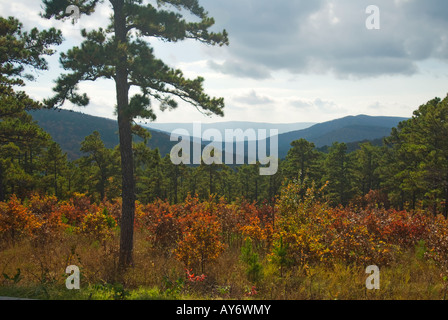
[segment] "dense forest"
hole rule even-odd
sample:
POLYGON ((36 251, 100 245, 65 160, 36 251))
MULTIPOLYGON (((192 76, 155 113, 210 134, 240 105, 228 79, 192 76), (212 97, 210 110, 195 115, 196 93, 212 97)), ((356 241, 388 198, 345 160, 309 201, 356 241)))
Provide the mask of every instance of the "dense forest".
MULTIPOLYGON (((140 202, 146 204, 158 199, 167 200, 173 204, 183 202, 188 195, 198 195, 200 199, 208 199, 210 195, 222 196, 229 202, 242 198, 258 203, 273 203, 284 181, 297 179, 308 186, 320 187, 327 183, 327 196, 333 205, 345 205, 357 201, 370 192, 376 192, 383 206, 401 209, 427 208, 435 214, 440 213, 447 214, 448 181, 447 158, 448 147, 442 142, 447 130, 444 117, 447 111, 447 99, 442 100, 437 98, 419 107, 412 118, 399 124, 381 144, 368 142, 359 144, 356 150, 348 152, 350 144, 335 143, 329 148, 316 148, 314 144, 303 139, 292 142, 286 159, 281 159, 278 173, 272 176, 260 176, 258 165, 229 166, 225 165, 175 166, 170 160, 169 155, 162 157, 160 150, 149 148, 150 133, 142 127, 135 126, 135 136, 139 138, 133 145, 134 158, 136 170, 136 196, 140 202)), ((97 202, 107 199, 114 199, 120 196, 120 162, 119 147, 107 148, 98 131, 93 132, 81 142, 80 158, 70 161, 59 145, 52 141, 51 137, 35 124, 29 114, 23 119, 21 113, 2 115, 2 129, 6 131, 9 120, 19 125, 14 130, 30 124, 40 134, 29 137, 10 134, 3 134, 1 160, 0 199, 5 200, 14 193, 22 199, 35 192, 54 195, 61 199, 68 199, 75 193, 84 193, 97 202)))

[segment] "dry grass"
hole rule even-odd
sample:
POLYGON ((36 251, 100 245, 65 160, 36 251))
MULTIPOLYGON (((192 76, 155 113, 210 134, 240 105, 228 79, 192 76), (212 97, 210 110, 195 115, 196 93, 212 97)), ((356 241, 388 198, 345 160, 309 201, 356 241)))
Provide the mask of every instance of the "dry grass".
POLYGON ((206 267, 206 281, 199 283, 190 283, 185 280, 184 266, 165 250, 153 249, 142 234, 136 233, 134 258, 136 264, 124 274, 117 274, 118 235, 103 244, 78 235, 66 233, 58 239, 53 239, 51 243, 41 244, 25 240, 0 251, 0 295, 12 295, 25 297, 49 299, 235 299, 304 300, 441 300, 447 297, 447 280, 442 277, 439 269, 433 262, 421 258, 412 250, 401 255, 392 265, 381 268, 380 290, 367 290, 365 284, 367 277, 364 266, 352 266, 341 263, 330 266, 316 265, 287 269, 282 278, 277 267, 268 261, 267 256, 260 255, 262 271, 258 279, 253 282, 249 281, 246 273, 247 265, 240 260, 241 252, 237 247, 227 249, 216 262, 206 267), (65 267, 74 264, 81 269, 81 289, 78 293, 65 289, 65 267), (247 294, 254 285, 258 294, 250 297, 247 294), (20 268, 20 275, 15 283, 12 279, 20 268))

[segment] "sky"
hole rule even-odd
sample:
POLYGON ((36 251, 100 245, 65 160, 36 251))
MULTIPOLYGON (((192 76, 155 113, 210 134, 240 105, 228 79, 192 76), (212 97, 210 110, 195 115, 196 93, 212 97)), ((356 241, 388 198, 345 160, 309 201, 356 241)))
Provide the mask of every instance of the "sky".
MULTIPOLYGON (((230 43, 227 47, 209 46, 190 40, 177 43, 165 43, 153 38, 145 38, 154 49, 156 56, 172 67, 181 69, 188 78, 204 77, 206 93, 212 96, 225 98, 224 117, 205 117, 193 107, 183 103, 174 111, 156 111, 158 123, 245 121, 277 123, 323 122, 351 115, 391 116, 410 117, 419 106, 436 97, 444 98, 448 93, 448 1, 444 0, 254 0, 201 0, 200 3, 216 21, 213 31, 228 30, 230 43), (365 20, 372 22, 372 13, 365 12, 368 5, 375 5, 379 10, 379 29, 367 29, 365 20)), ((0 0, 1 16, 14 16, 23 23, 26 30, 35 27, 42 29, 55 27, 63 31, 65 40, 54 56, 48 58, 50 70, 39 73, 36 82, 28 82, 25 91, 36 100, 51 97, 55 79, 63 72, 58 63, 59 54, 83 42, 79 29, 91 30, 106 26, 111 12, 109 2, 105 1, 92 16, 82 16, 75 26, 66 21, 47 20, 40 17, 41 0, 22 0, 10 1, 0 0)), ((90 97, 90 105, 84 108, 67 105, 63 108, 114 119, 115 95, 114 82, 101 80, 80 84, 80 89, 90 97)))

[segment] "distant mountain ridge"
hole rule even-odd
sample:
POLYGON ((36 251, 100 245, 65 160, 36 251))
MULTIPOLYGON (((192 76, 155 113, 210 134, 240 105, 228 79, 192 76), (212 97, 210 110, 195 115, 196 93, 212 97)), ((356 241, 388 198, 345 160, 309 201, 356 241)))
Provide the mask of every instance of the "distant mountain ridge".
MULTIPOLYGON (((261 129, 269 130, 274 129, 278 130, 278 134, 305 129, 317 124, 310 122, 284 123, 277 124, 272 123, 243 121, 227 121, 229 122, 206 123, 200 123, 202 132, 209 129, 215 129, 221 132, 224 141, 225 131, 227 129, 233 130, 240 129, 244 131, 248 129, 260 130, 261 129)), ((151 130, 155 130, 167 133, 170 133, 177 129, 184 129, 188 131, 193 135, 193 123, 151 123, 142 125, 151 130)))
MULTIPOLYGON (((318 149, 331 146, 335 141, 349 143, 353 146, 356 142, 378 140, 389 135, 392 128, 397 126, 402 121, 408 118, 394 117, 375 117, 364 115, 346 117, 313 125, 304 129, 279 134, 279 157, 284 158, 290 148, 291 142, 302 138, 314 143, 318 149)), ((82 140, 96 130, 100 133, 106 147, 112 148, 119 144, 117 121, 66 110, 43 110, 29 112, 43 129, 51 135, 72 160, 82 156, 80 149, 82 140)), ((152 136, 148 144, 152 149, 159 148, 162 157, 169 153, 177 141, 170 141, 170 133, 160 131, 156 129, 149 129, 152 136)), ((227 129, 235 129, 239 128, 243 130, 249 126, 257 123, 245 122, 226 122, 233 125, 227 129)), ((270 128, 281 125, 264 123, 253 129, 270 128)), ((214 124, 207 124, 204 128, 214 128, 214 124)), ((219 130, 225 128, 222 123, 216 128, 219 130)), ((284 124, 283 131, 288 127, 292 124, 284 124)), ((207 140, 203 142, 203 146, 208 144, 207 140)), ((178 124, 170 124, 175 126, 178 124)))
POLYGON ((376 140, 389 136, 392 128, 397 126, 401 122, 407 120, 407 118, 399 117, 386 117, 382 116, 376 117, 364 115, 350 116, 330 121, 317 124, 309 128, 279 135, 279 157, 284 158, 287 154, 290 148, 290 143, 295 140, 304 139, 315 144, 318 149, 326 146, 330 146, 335 142, 353 143, 358 142, 376 140))
POLYGON ((305 139, 314 143, 318 149, 325 146, 330 146, 335 142, 351 143, 361 141, 374 140, 389 136, 392 128, 396 127, 401 122, 407 120, 407 118, 399 117, 383 117, 385 116, 376 117, 364 115, 349 116, 339 119, 317 124, 307 129, 290 132, 279 135, 279 153, 280 157, 284 157, 290 148, 289 144, 293 141, 301 139, 305 139))
MULTIPOLYGON (((68 154, 69 159, 74 160, 84 155, 80 150, 82 142, 86 136, 90 135, 94 131, 98 131, 104 143, 107 148, 113 148, 119 144, 118 127, 117 121, 62 109, 55 110, 41 109, 43 110, 31 111, 30 113, 40 126, 51 135, 54 141, 61 145, 62 150, 68 154)), ((169 153, 175 142, 171 142, 170 138, 167 134, 156 131, 150 131, 152 136, 149 143, 150 147, 154 149, 158 147, 162 155, 169 153)))

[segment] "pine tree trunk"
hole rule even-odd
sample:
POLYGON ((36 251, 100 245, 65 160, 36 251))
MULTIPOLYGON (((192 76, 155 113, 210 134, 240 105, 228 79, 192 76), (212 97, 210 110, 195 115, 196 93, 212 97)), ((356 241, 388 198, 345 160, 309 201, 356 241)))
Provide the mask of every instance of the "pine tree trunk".
MULTIPOLYGON (((121 228, 120 240, 119 267, 123 269, 133 264, 133 250, 135 203, 134 166, 133 158, 131 120, 126 113, 128 106, 129 89, 128 80, 128 73, 126 64, 127 58, 125 54, 119 58, 119 64, 116 68, 116 80, 117 108, 119 132, 121 158, 122 178, 122 205, 121 228)), ((114 11, 114 23, 116 39, 120 43, 126 43, 127 39, 126 22, 123 10, 123 0, 113 1, 114 11)))
POLYGON ((119 128, 121 157, 122 179, 122 209, 121 224, 120 247, 119 265, 122 267, 126 267, 132 265, 133 239, 135 208, 134 174, 132 146, 132 138, 131 125, 128 119, 119 116, 119 128))

